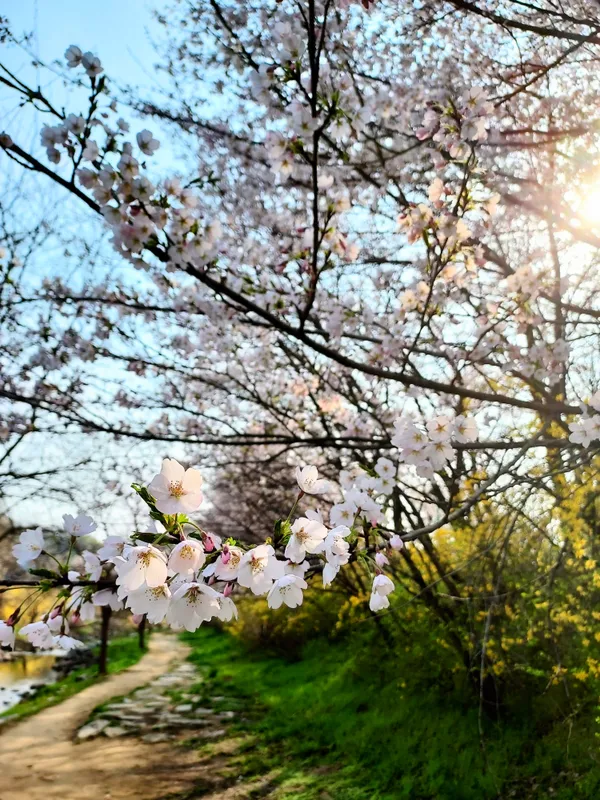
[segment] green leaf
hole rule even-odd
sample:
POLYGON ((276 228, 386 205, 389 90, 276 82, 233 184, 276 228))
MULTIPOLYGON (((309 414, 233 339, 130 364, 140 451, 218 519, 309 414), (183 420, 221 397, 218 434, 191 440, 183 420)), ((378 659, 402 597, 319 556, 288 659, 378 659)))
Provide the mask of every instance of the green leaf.
POLYGON ((46 569, 41 568, 37 569, 29 569, 29 573, 37 577, 46 578, 52 580, 57 580, 61 578, 56 572, 46 569))

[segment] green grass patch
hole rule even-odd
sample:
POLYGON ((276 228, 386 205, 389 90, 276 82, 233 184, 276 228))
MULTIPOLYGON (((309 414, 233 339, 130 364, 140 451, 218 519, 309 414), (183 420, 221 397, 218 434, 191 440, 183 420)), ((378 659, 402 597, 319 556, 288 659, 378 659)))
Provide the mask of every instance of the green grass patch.
POLYGON ((549 725, 547 713, 532 714, 535 702, 506 715, 501 724, 484 717, 485 736, 480 739, 477 701, 452 674, 443 675, 443 664, 431 664, 407 650, 388 652, 375 640, 356 638, 335 645, 319 639, 306 646, 302 659, 291 663, 282 658, 257 656, 229 634, 208 628, 182 637, 192 648, 191 659, 206 677, 194 690, 210 703, 211 697, 223 697, 216 705, 238 710, 235 722, 227 728, 231 735, 246 734, 245 742, 231 760, 232 772, 247 779, 270 774, 268 789, 257 790, 256 797, 300 800, 480 800, 502 798, 524 800, 596 800, 600 795, 600 756, 594 706, 566 720, 556 719, 549 725))
MULTIPOLYGON (((0 714, 0 718, 9 717, 15 721, 31 715, 65 700, 81 691, 99 680, 96 663, 77 669, 65 677, 53 683, 39 688, 31 698, 25 699, 0 714)), ((108 650, 108 674, 117 673, 135 664, 143 655, 138 646, 137 634, 131 636, 115 637, 109 641, 108 650)))

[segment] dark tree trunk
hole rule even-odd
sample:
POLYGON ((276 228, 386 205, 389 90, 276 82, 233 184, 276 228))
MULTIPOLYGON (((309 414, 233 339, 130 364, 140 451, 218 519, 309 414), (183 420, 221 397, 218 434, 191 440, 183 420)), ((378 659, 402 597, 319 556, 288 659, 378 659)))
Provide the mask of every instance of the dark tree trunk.
POLYGON ((145 634, 147 617, 144 615, 141 621, 138 626, 138 641, 139 649, 143 651, 146 649, 145 634))
POLYGON ((108 640, 109 636, 110 620, 112 612, 110 606, 101 606, 101 632, 100 651, 98 663, 98 669, 99 675, 107 675, 108 640))

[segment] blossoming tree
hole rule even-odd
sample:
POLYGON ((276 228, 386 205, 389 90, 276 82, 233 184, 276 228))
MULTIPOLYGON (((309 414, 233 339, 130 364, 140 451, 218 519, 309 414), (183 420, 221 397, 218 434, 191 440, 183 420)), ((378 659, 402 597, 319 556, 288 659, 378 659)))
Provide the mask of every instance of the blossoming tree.
MULTIPOLYGON (((436 551, 436 531, 469 518, 483 503, 493 502, 507 523, 494 545, 502 564, 515 516, 534 517, 550 528, 568 478, 593 460, 600 437, 600 395, 594 360, 599 315, 596 273, 599 240, 584 201, 598 147, 597 126, 588 116, 600 85, 585 56, 598 47, 596 20, 583 1, 577 14, 562 15, 545 3, 533 11, 509 1, 510 16, 495 12, 495 3, 402 3, 361 4, 339 0, 236 3, 211 0, 190 11, 187 4, 173 4, 187 24, 173 34, 167 64, 175 89, 169 102, 132 100, 147 120, 131 134, 97 55, 71 45, 65 54, 66 67, 87 90, 87 105, 66 112, 4 67, 1 83, 45 114, 41 154, 27 150, 14 129, 0 135, 3 156, 64 190, 109 230, 116 257, 131 268, 123 280, 86 283, 77 293, 60 277, 44 289, 47 299, 81 308, 87 324, 75 322, 68 341, 55 329, 58 352, 106 375, 101 393, 92 391, 92 379, 69 387, 69 397, 39 397, 17 376, 0 389, 4 401, 92 433, 209 449, 233 485, 253 462, 265 482, 271 470, 297 466, 300 496, 324 493, 328 519, 312 510, 299 517, 280 515, 274 530, 254 531, 261 545, 209 533, 189 517, 201 502, 200 475, 168 459, 152 484, 134 486, 159 528, 139 530, 126 540, 107 539, 96 557, 88 556, 83 571, 73 572, 69 559, 37 577, 35 590, 60 589, 54 611, 24 632, 37 644, 68 643, 68 614, 92 614, 94 604, 125 604, 135 613, 191 630, 212 617, 234 616, 233 586, 266 595, 271 607, 299 605, 309 577, 318 571, 328 586, 350 560, 361 560, 371 573, 370 609, 376 614, 388 608, 396 557, 406 577, 427 595, 429 583, 406 544, 418 543, 451 596, 462 592, 436 551), (195 149, 192 175, 159 175, 152 165, 161 144, 152 119, 195 149), (315 462, 331 483, 327 488, 308 463, 315 462), (585 102, 572 102, 574 89, 586 90, 585 102)), ((26 532, 16 550, 22 564, 44 551, 41 530, 26 532)), ((91 521, 80 516, 65 523, 72 542, 91 521)), ((2 627, 3 642, 13 642, 19 608, 2 627)), ((549 545, 558 564, 566 551, 556 534, 549 545)), ((236 490, 243 506, 247 484, 236 490)))

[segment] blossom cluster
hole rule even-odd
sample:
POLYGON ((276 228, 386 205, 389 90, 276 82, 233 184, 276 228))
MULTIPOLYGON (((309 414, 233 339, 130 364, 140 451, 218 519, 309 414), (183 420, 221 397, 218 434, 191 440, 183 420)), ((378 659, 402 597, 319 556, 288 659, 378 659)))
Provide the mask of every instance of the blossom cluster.
POLYGON ((409 418, 401 418, 395 422, 395 432, 392 443, 400 449, 399 458, 401 462, 416 467, 417 474, 430 479, 434 473, 444 468, 455 455, 455 451, 452 441, 462 444, 475 441, 478 435, 477 424, 473 418, 459 415, 453 419, 445 415, 438 415, 427 421, 425 427, 421 427, 409 418))
POLYGON ((171 269, 187 264, 203 266, 216 256, 221 229, 218 220, 205 220, 199 210, 199 198, 192 188, 183 186, 177 178, 170 178, 158 187, 144 174, 143 158, 153 156, 160 147, 160 141, 147 128, 138 132, 134 141, 122 140, 130 126, 122 117, 111 123, 110 112, 117 110, 115 102, 98 114, 98 99, 103 91, 103 85, 94 81, 102 69, 99 59, 90 53, 84 53, 74 44, 64 54, 70 68, 83 68, 92 80, 93 95, 88 117, 69 113, 58 125, 42 127, 41 141, 51 162, 59 164, 64 152, 72 158, 79 184, 91 192, 113 234, 113 244, 120 253, 140 267, 139 252, 160 242, 171 262, 171 269))
MULTIPOLYGON (((128 609, 138 618, 145 615, 150 623, 166 622, 172 629, 194 631, 203 623, 215 618, 226 623, 239 615, 232 595, 235 589, 266 597, 269 608, 300 606, 307 586, 307 574, 322 570, 323 586, 328 586, 354 553, 358 553, 374 574, 369 606, 374 613, 387 608, 394 583, 381 570, 390 563, 382 548, 372 557, 364 551, 357 523, 382 519, 381 507, 374 498, 388 491, 395 470, 391 461, 381 458, 372 477, 361 471, 344 475, 344 502, 333 506, 330 516, 333 527, 326 527, 321 512, 309 510, 301 517, 277 521, 274 538, 254 547, 207 532, 188 517, 203 503, 201 472, 193 468, 186 469, 174 459, 164 459, 160 473, 145 487, 133 486, 149 507, 152 521, 147 530, 130 536, 108 535, 97 551, 83 550, 79 569, 70 562, 76 541, 95 532, 97 525, 87 514, 63 515, 63 525, 71 546, 65 563, 48 551, 41 527, 24 531, 12 551, 20 566, 42 579, 37 591, 57 590, 57 599, 42 619, 24 625, 18 632, 41 650, 56 647, 67 649, 81 646, 81 642, 70 634, 72 624, 92 620, 98 606, 109 606, 114 610, 128 609), (56 570, 35 567, 38 558, 48 555, 57 565, 56 570), (350 524, 337 524, 345 518, 350 524)), ((294 508, 305 495, 321 495, 331 490, 329 482, 320 478, 316 467, 308 466, 295 470, 299 492, 294 508)), ((0 646, 14 647, 17 625, 24 612, 23 604, 0 624, 0 646)), ((397 534, 388 544, 398 550, 403 544, 397 534)))
POLYGON ((486 140, 491 117, 494 111, 493 105, 488 99, 485 90, 481 87, 473 87, 456 101, 445 98, 439 103, 432 103, 427 109, 422 124, 416 131, 417 138, 421 140, 431 139, 441 150, 446 151, 452 159, 463 158, 468 152, 467 143, 486 140))
POLYGON ((596 392, 588 401, 588 408, 585 409, 585 413, 577 420, 569 423, 570 433, 569 439, 572 443, 580 445, 587 448, 595 441, 600 441, 600 392, 596 392))

